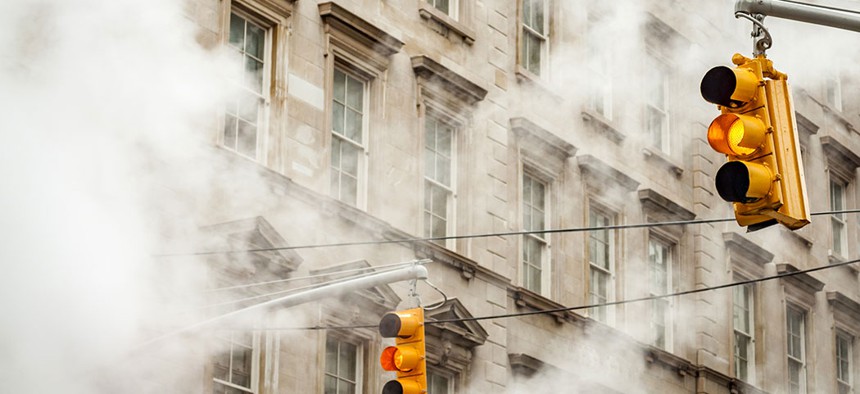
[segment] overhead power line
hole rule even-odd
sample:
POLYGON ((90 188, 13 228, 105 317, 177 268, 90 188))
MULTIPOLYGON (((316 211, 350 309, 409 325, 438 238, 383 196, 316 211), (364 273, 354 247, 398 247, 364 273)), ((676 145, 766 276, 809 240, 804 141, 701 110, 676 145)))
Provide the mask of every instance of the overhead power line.
MULTIPOLYGON (((581 227, 539 230, 530 230, 460 235, 439 237, 407 238, 387 240, 358 241, 334 243, 314 244, 278 247, 233 250, 186 252, 156 254, 152 257, 181 257, 230 254, 236 254, 293 250, 354 246, 425 242, 480 238, 513 236, 536 234, 571 233, 590 231, 613 230, 623 230, 684 225, 717 223, 735 221, 735 218, 718 218, 714 219, 700 219, 613 225, 605 226, 581 227)), ((815 212, 810 215, 814 216, 860 213, 860 209, 852 209, 848 210, 815 212)))
MULTIPOLYGON (((477 321, 499 319, 565 312, 596 308, 634 303, 653 300, 676 297, 751 284, 794 276, 859 263, 860 259, 842 262, 808 269, 782 273, 775 275, 760 278, 689 290, 674 293, 592 304, 569 307, 564 307, 523 312, 466 318, 431 320, 424 321, 427 325, 472 321, 477 321)), ((318 326, 270 328, 255 328, 252 330, 265 331, 319 330, 342 330, 378 327, 375 325, 354 325, 350 326, 318 326)))

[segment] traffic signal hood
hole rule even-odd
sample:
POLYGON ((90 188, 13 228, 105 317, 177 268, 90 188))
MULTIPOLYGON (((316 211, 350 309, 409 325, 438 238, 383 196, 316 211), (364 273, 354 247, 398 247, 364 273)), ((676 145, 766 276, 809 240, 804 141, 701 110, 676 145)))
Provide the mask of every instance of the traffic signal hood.
POLYGON ((717 192, 725 200, 733 203, 736 219, 741 226, 750 226, 751 230, 765 227, 778 222, 792 229, 800 228, 809 222, 809 217, 792 106, 785 75, 773 69, 772 62, 761 56, 751 60, 736 53, 732 60, 739 67, 731 68, 719 65, 706 73, 701 84, 701 93, 706 100, 719 106, 722 113, 709 125, 707 133, 708 142, 713 149, 727 156, 728 162, 719 169, 715 178, 717 192))
POLYGON ((396 372, 398 379, 387 382, 383 387, 382 394, 419 394, 427 392, 425 349, 424 320, 424 313, 422 308, 386 313, 379 324, 379 331, 381 336, 387 338, 395 338, 395 346, 388 346, 383 350, 379 360, 383 370, 396 372))

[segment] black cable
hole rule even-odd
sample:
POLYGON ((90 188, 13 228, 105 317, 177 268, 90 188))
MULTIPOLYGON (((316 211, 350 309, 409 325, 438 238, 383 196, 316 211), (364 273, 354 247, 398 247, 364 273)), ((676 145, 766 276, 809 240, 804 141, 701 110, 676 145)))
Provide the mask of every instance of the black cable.
MULTIPOLYGON (((478 238, 484 238, 496 236, 508 236, 534 234, 571 233, 588 231, 619 230, 684 225, 713 223, 735 221, 735 218, 721 218, 717 219, 699 219, 675 221, 626 224, 604 226, 538 230, 516 231, 440 237, 418 238, 407 238, 390 240, 360 241, 336 243, 263 248, 238 250, 210 251, 199 252, 177 253, 154 254, 153 257, 201 256, 205 255, 249 253, 334 247, 389 244, 398 243, 408 243, 465 239, 478 238)), ((815 212, 810 215, 814 216, 851 213, 860 213, 860 209, 852 209, 850 210, 815 212)))
MULTIPOLYGON (((698 289, 688 290, 670 294, 650 296, 632 299, 586 305, 529 311, 525 312, 456 319, 426 320, 426 325, 472 321, 477 321, 555 313, 619 305, 686 295, 717 290, 794 276, 827 269, 858 263, 860 259, 826 265, 809 269, 783 273, 766 277, 736 282, 698 289)), ((317 330, 342 330, 364 328, 374 328, 378 325, 355 325, 353 326, 318 326, 271 328, 256 328, 252 330, 265 331, 317 330)))

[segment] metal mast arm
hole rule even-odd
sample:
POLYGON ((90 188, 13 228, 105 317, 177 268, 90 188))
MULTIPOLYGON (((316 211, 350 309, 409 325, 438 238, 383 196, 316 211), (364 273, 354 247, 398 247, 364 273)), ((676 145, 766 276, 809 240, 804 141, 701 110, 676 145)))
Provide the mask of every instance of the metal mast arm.
POLYGON ((753 15, 757 14, 774 17, 799 21, 819 25, 860 32, 860 12, 821 5, 811 4, 788 0, 736 0, 735 11, 753 15))

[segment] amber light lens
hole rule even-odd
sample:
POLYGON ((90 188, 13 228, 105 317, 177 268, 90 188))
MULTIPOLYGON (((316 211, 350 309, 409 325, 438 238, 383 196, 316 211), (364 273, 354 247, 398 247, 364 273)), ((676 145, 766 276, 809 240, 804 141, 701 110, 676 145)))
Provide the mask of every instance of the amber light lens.
POLYGON ((393 371, 408 372, 415 368, 418 364, 419 358, 418 353, 414 348, 406 346, 389 346, 384 349, 380 357, 380 363, 383 369, 389 371, 393 371))
POLYGON ((746 156, 753 154, 764 141, 765 137, 765 127, 761 120, 755 117, 743 115, 728 114, 724 114, 717 117, 710 125, 708 129, 708 140, 711 147, 717 151, 727 155, 746 156))

